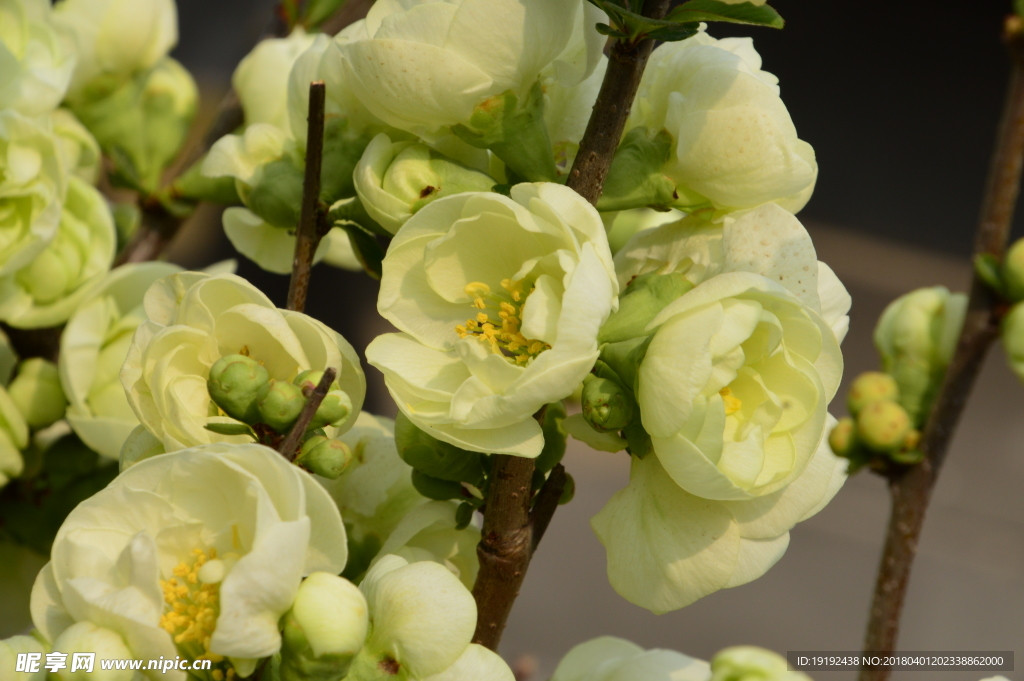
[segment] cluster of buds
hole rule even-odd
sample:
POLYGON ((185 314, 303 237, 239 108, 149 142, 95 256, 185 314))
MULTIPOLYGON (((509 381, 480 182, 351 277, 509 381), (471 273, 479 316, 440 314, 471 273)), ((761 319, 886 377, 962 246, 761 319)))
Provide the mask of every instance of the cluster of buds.
POLYGON ((1009 306, 1003 310, 1001 325, 1001 337, 1010 367, 1020 379, 1024 381, 1024 239, 1019 239, 1009 248, 1004 259, 999 264, 992 255, 978 256, 975 261, 975 267, 978 274, 1009 306))
MULTIPOLYGON (((236 354, 222 357, 211 367, 207 385, 212 400, 224 414, 240 422, 238 426, 227 424, 209 424, 209 430, 229 435, 248 434, 263 444, 277 445, 296 425, 310 395, 324 377, 324 371, 309 370, 299 373, 291 382, 272 379, 263 364, 246 355, 236 354)), ((316 474, 332 479, 339 477, 351 462, 352 454, 344 442, 328 438, 323 428, 339 424, 347 418, 351 410, 351 399, 333 382, 328 392, 317 408, 304 433, 296 463, 316 474)))
POLYGON ((917 448, 921 437, 920 431, 916 429, 907 410, 899 403, 900 393, 896 380, 888 374, 880 372, 865 372, 858 376, 853 383, 848 394, 847 406, 851 415, 840 420, 829 435, 829 444, 835 454, 851 461, 847 473, 851 474, 866 465, 883 471, 887 466, 888 461, 906 465, 918 463, 923 457, 922 452, 917 448))

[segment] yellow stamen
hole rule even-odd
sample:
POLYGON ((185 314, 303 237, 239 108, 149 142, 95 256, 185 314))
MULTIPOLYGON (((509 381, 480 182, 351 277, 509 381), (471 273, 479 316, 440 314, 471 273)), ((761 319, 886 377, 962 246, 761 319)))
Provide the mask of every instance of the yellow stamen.
POLYGON ((726 415, 731 415, 741 410, 742 406, 742 401, 734 396, 732 394, 730 388, 724 387, 719 392, 723 400, 726 415))

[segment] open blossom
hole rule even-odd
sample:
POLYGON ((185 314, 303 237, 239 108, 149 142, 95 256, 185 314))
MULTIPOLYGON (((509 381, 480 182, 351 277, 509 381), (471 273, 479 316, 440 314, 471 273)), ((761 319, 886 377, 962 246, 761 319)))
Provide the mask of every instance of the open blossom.
POLYGON ((17 358, 6 336, 0 332, 0 488, 4 487, 12 478, 18 476, 25 466, 21 452, 28 445, 29 431, 25 419, 6 390, 10 380, 17 358))
POLYGON ((117 459, 123 443, 139 422, 131 408, 120 380, 120 372, 136 329, 146 318, 143 303, 144 296, 150 285, 164 277, 179 272, 181 268, 169 263, 152 262, 124 265, 113 270, 71 316, 61 337, 61 349, 58 362, 62 387, 70 403, 67 412, 67 420, 76 433, 89 448, 107 457, 117 459))
POLYGON ((314 41, 314 36, 306 33, 301 27, 296 27, 287 38, 267 38, 258 43, 248 55, 239 62, 232 77, 232 84, 241 102, 246 124, 267 123, 285 130, 289 129, 287 99, 289 73, 296 60, 314 41))
POLYGON ((114 256, 116 237, 114 222, 105 198, 99 191, 77 176, 67 177, 68 187, 57 230, 53 239, 30 263, 6 276, 0 277, 0 319, 15 327, 24 328, 38 328, 55 326, 65 321, 108 271, 114 256))
POLYGON ((373 114, 394 127, 424 136, 436 133, 444 127, 468 122, 474 108, 492 96, 511 91, 522 99, 546 68, 567 88, 580 82, 595 69, 605 40, 593 29, 600 11, 581 0, 439 0, 410 4, 395 2, 376 3, 348 40, 336 42, 337 52, 350 88, 373 114))
MULTIPOLYGON (((234 445, 220 443, 154 457, 127 469, 106 488, 80 504, 67 517, 54 539, 51 560, 38 575, 32 594, 33 624, 51 642, 79 623, 87 622, 112 633, 136 659, 212 658, 221 678, 250 675, 258 659, 275 654, 282 644, 278 621, 291 606, 304 575, 317 571, 339 573, 347 560, 344 529, 335 504, 312 477, 270 449, 256 444, 234 445)), ((172 670, 152 677, 183 681, 186 673, 172 670)))
POLYGON ((4 65, 0 78, 0 109, 13 109, 30 116, 45 114, 58 106, 66 91, 75 65, 75 55, 65 48, 50 21, 50 2, 46 0, 5 0, 0 7, 4 19, 0 31, 0 64, 4 65))
MULTIPOLYGON (((633 461, 630 481, 593 520, 594 529, 608 550, 609 576, 614 587, 628 599, 658 613, 678 608, 718 589, 743 584, 765 573, 785 552, 790 527, 816 513, 836 493, 844 480, 843 461, 832 454, 824 437, 832 422, 826 407, 837 390, 843 367, 839 343, 848 325, 849 296, 830 269, 818 262, 810 238, 795 217, 776 205, 769 204, 727 220, 721 229, 692 218, 639 233, 616 257, 620 277, 627 281, 638 274, 683 275, 685 292, 654 315, 635 339, 617 340, 617 344, 645 344, 632 386, 652 452, 633 461)), ((625 289, 624 311, 631 292, 625 289)))
POLYGON ((367 347, 367 360, 384 373, 386 384, 399 408, 413 423, 436 438, 469 450, 536 457, 543 447, 543 434, 533 414, 543 406, 570 395, 592 368, 598 355, 597 332, 616 304, 618 290, 604 229, 597 211, 576 193, 559 185, 540 183, 513 186, 510 198, 494 193, 465 193, 438 200, 419 211, 399 230, 384 260, 378 311, 402 332, 380 336, 367 347))
POLYGON ((0 232, 4 235, 0 246, 0 277, 6 277, 30 263, 53 239, 60 223, 61 211, 67 189, 66 174, 59 151, 59 144, 46 120, 26 118, 12 110, 0 111, 0 232))
POLYGON ((129 403, 142 425, 170 451, 204 443, 228 440, 243 441, 242 436, 222 436, 205 429, 208 423, 237 423, 228 416, 221 415, 206 389, 210 368, 223 355, 246 354, 265 365, 271 379, 291 382, 302 370, 336 368, 338 384, 351 400, 352 412, 337 432, 345 432, 356 419, 365 395, 365 380, 355 350, 337 333, 303 313, 277 309, 263 293, 243 279, 231 274, 210 275, 196 272, 184 272, 165 277, 152 285, 142 300, 146 318, 135 333, 120 375, 129 403))
POLYGON ((673 138, 670 158, 662 171, 677 184, 677 206, 687 211, 710 207, 721 212, 747 208, 775 201, 795 214, 808 202, 818 174, 813 147, 798 138, 795 127, 779 95, 778 78, 761 70, 761 59, 749 38, 713 39, 703 31, 683 41, 665 43, 652 52, 627 124, 627 131, 642 125, 653 134, 665 129, 673 138))

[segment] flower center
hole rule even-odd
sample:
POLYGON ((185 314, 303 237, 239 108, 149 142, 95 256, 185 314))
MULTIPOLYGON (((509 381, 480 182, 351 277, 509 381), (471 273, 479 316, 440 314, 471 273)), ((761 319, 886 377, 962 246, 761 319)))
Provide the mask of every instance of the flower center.
POLYGON ((730 415, 734 414, 742 409, 742 401, 733 395, 731 389, 728 387, 724 387, 719 392, 723 400, 726 415, 730 415))
POLYGON ((465 287, 465 292, 473 298, 472 306, 481 311, 463 325, 455 326, 460 338, 475 337, 489 344, 493 353, 504 356, 509 362, 524 365, 542 352, 551 348, 549 344, 539 340, 526 338, 520 331, 522 320, 522 308, 533 287, 524 293, 523 282, 505 279, 500 283, 506 293, 493 293, 487 284, 480 282, 472 282, 465 287))
POLYGON ((183 561, 174 568, 173 577, 160 581, 166 608, 159 625, 168 632, 183 655, 195 660, 211 660, 213 666, 209 672, 190 672, 194 674, 208 674, 207 680, 218 681, 235 678, 235 669, 223 656, 210 652, 209 646, 219 612, 219 587, 225 573, 225 561, 217 559, 216 549, 212 548, 207 552, 197 549, 193 550, 194 558, 191 562, 183 561))

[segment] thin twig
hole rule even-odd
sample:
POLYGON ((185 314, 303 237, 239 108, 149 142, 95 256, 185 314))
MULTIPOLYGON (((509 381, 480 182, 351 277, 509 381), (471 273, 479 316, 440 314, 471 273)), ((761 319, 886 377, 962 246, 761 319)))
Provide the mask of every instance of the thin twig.
POLYGON ((323 81, 315 81, 310 84, 309 91, 308 128, 304 183, 300 219, 297 231, 292 271, 287 300, 287 309, 301 311, 305 306, 314 255, 324 234, 321 225, 326 221, 319 201, 324 133, 325 105, 325 85, 323 81))
POLYGON ((323 376, 315 388, 306 395, 307 401, 297 420, 280 446, 278 451, 291 461, 295 459, 301 439, 312 420, 317 410, 322 403, 337 375, 336 369, 330 367, 324 370, 323 376))
POLYGON ((480 567, 473 591, 478 610, 478 622, 473 638, 474 642, 496 651, 507 620, 522 583, 532 555, 532 530, 528 510, 533 472, 535 467, 533 459, 508 455, 494 455, 481 538, 477 551, 480 567))
MULTIPOLYGON (((937 478, 968 396, 988 350, 997 337, 1001 302, 976 275, 972 284, 967 313, 957 347, 925 426, 921 446, 926 459, 920 464, 891 473, 889 483, 892 500, 892 511, 874 594, 865 642, 865 652, 884 655, 895 650, 902 607, 925 514, 937 478)), ((975 254, 990 254, 1001 259, 1004 253, 1019 190, 1024 146, 1024 33, 1019 19, 1012 17, 1007 20, 1005 37, 1012 62, 1007 96, 992 161, 975 240, 975 254)), ((886 667, 866 667, 861 670, 860 681, 886 681, 892 670, 886 667)))
MULTIPOLYGON (((584 135, 568 177, 567 186, 573 189, 591 203, 596 204, 620 140, 648 59, 654 46, 654 40, 646 38, 635 43, 616 40, 610 50, 607 70, 584 135)), ((644 16, 659 19, 663 18, 671 4, 670 0, 647 0, 644 5, 644 16)))
POLYGON ((530 521, 532 528, 532 552, 536 551, 556 511, 564 491, 567 479, 564 466, 558 463, 551 471, 545 483, 537 495, 530 513, 530 521))

